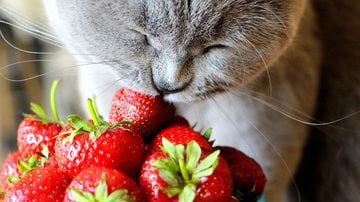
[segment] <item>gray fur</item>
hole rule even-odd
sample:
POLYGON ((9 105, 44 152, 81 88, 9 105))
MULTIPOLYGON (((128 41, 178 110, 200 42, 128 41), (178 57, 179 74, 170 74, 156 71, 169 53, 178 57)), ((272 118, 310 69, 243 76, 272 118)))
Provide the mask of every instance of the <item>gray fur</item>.
MULTIPOLYGON (((48 12, 49 20, 70 51, 75 55, 80 62, 92 62, 97 63, 86 68, 79 68, 79 84, 80 96, 84 100, 94 94, 98 95, 101 111, 107 116, 112 96, 120 86, 130 86, 143 92, 155 95, 162 91, 166 92, 165 99, 176 104, 179 113, 185 116, 193 123, 197 122, 198 130, 213 126, 216 144, 235 146, 256 159, 263 166, 269 181, 265 193, 269 202, 290 201, 297 201, 302 197, 317 198, 313 201, 332 201, 328 198, 320 197, 323 190, 311 195, 300 186, 302 192, 287 192, 289 185, 298 188, 301 184, 294 181, 295 174, 302 158, 303 151, 310 133, 310 122, 314 121, 320 82, 321 48, 316 22, 316 18, 311 4, 304 0, 187 0, 154 0, 150 1, 140 0, 43 0, 48 12), (110 88, 101 88, 105 83, 116 83, 110 88)), ((318 112, 320 120, 327 120, 323 113, 318 112)), ((343 188, 349 188, 346 182, 343 188)), ((338 116, 345 115, 342 111, 338 116)))

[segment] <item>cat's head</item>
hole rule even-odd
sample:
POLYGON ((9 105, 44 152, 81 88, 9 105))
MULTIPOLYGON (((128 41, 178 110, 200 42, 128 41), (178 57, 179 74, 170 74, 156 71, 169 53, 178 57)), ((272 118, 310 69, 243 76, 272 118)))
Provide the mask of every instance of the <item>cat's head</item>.
POLYGON ((273 61, 277 59, 293 38, 304 6, 304 0, 163 0, 44 0, 50 20, 53 26, 73 53, 79 53, 80 58, 96 62, 103 61, 104 68, 110 69, 113 75, 126 85, 134 87, 141 91, 152 94, 163 93, 166 99, 172 101, 191 101, 203 99, 214 94, 231 88, 243 86, 265 70, 273 61))

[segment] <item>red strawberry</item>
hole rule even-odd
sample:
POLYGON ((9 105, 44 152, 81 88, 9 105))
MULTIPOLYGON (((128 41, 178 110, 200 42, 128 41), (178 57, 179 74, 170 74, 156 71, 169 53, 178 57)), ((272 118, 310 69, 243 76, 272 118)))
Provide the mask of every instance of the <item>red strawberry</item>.
MULTIPOLYGON (((138 133, 134 132, 132 133, 116 125, 111 125, 108 123, 99 119, 99 115, 96 113, 92 113, 93 121, 88 121, 82 120, 79 116, 75 115, 69 116, 69 124, 66 125, 60 136, 57 138, 55 146, 55 156, 61 170, 63 170, 73 177, 86 168, 94 166, 101 166, 119 169, 134 177, 139 170, 144 157, 145 148, 142 138, 138 133)), ((93 109, 90 99, 89 109, 93 109)))
POLYGON ((220 150, 222 155, 228 163, 233 177, 234 187, 234 191, 236 196, 240 201, 247 200, 255 200, 263 193, 266 182, 266 178, 260 165, 253 159, 248 156, 242 152, 234 148, 225 146, 215 147, 220 150))
POLYGON ((175 146, 164 138, 163 141, 163 147, 164 151, 159 151, 149 155, 143 165, 140 177, 140 184, 145 194, 150 202, 168 202, 179 201, 212 202, 225 201, 231 198, 232 191, 232 183, 231 174, 228 166, 224 159, 219 154, 219 150, 211 153, 207 150, 202 150, 196 142, 192 141, 185 146, 181 144, 175 146))
POLYGON ((200 134, 196 131, 190 127, 185 125, 174 125, 167 128, 166 128, 159 132, 159 133, 153 140, 150 147, 149 154, 156 152, 160 150, 161 150, 162 143, 162 139, 165 138, 172 143, 176 145, 179 144, 187 144, 191 141, 193 140, 197 142, 197 144, 199 144, 201 148, 209 150, 212 150, 212 147, 210 143, 200 134))
POLYGON ((48 118, 43 109, 37 104, 31 103, 31 109, 36 114, 32 115, 26 115, 18 127, 17 136, 18 149, 22 158, 27 158, 42 151, 43 146, 47 146, 50 152, 53 153, 54 149, 55 140, 55 136, 57 136, 62 129, 56 108, 55 95, 56 90, 60 80, 56 80, 53 84, 51 91, 51 103, 54 119, 52 120, 48 118))
POLYGON ((115 169, 106 168, 102 167, 93 167, 84 170, 75 177, 70 184, 66 190, 64 202, 77 201, 119 201, 138 202, 142 202, 146 201, 142 192, 134 180, 121 172, 115 169), (89 200, 81 200, 85 198, 89 200))
POLYGON ((175 107, 171 104, 168 103, 163 100, 162 96, 153 96, 140 93, 131 89, 125 88, 121 88, 116 94, 113 99, 110 113, 109 122, 112 123, 117 123, 123 121, 130 121, 134 123, 133 130, 139 132, 146 139, 150 139, 150 136, 154 133, 163 125, 171 119, 174 115, 175 111, 175 107))
POLYGON ((15 184, 12 189, 8 191, 5 195, 5 201, 29 202, 30 201, 55 202, 63 201, 64 194, 67 187, 71 180, 66 174, 60 171, 54 166, 47 166, 43 167, 41 166, 32 171, 19 180, 20 181, 15 184))
POLYGON ((190 126, 189 121, 185 118, 184 117, 179 115, 176 115, 170 120, 169 125, 169 126, 176 125, 190 126))
POLYGON ((46 123, 39 119, 38 116, 33 115, 29 115, 21 122, 19 126, 17 135, 18 149, 21 154, 22 158, 26 158, 31 156, 39 152, 41 152, 42 146, 47 145, 52 152, 54 151, 55 137, 59 134, 62 129, 61 124, 57 123, 46 123))
POLYGON ((0 186, 2 185, 4 189, 8 189, 10 188, 28 173, 40 166, 50 165, 50 164, 55 166, 57 165, 54 160, 50 160, 49 157, 49 153, 47 149, 47 147, 44 147, 42 152, 40 154, 36 154, 28 158, 24 159, 22 159, 19 152, 18 151, 13 153, 8 156, 3 165, 0 174, 0 186))
POLYGON ((19 152, 14 152, 10 154, 9 154, 5 160, 2 166, 0 173, 0 188, 8 189, 10 184, 12 180, 10 178, 14 177, 15 178, 19 178, 21 175, 21 173, 19 169, 18 168, 18 161, 20 160, 20 156, 19 152))

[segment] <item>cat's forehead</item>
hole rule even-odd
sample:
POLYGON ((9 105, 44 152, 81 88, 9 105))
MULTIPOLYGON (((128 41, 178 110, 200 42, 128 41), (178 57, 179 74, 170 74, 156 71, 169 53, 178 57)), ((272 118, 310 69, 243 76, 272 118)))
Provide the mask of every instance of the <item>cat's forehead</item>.
POLYGON ((221 19, 222 14, 222 10, 215 5, 214 1, 166 1, 158 0, 145 3, 144 16, 145 16, 144 25, 147 30, 156 36, 161 36, 163 33, 181 36, 204 37, 215 31, 214 29, 221 19), (168 33, 170 29, 172 33, 168 33))
POLYGON ((131 29, 140 30, 150 35, 161 38, 176 38, 176 41, 182 41, 185 43, 190 43, 195 37, 197 42, 206 41, 213 37, 216 38, 216 35, 219 35, 219 26, 224 24, 224 20, 228 11, 233 8, 235 0, 224 0, 220 1, 206 0, 150 0, 152 1, 142 0, 121 1, 113 0, 108 0, 89 5, 93 11, 96 7, 103 9, 99 15, 105 16, 108 22, 118 26, 122 26, 131 29))
POLYGON ((123 1, 109 0, 107 2, 99 3, 91 6, 102 7, 104 14, 111 20, 118 23, 122 23, 126 25, 133 26, 143 29, 153 35, 158 36, 171 31, 178 34, 186 30, 186 32, 197 32, 204 27, 209 31, 219 23, 219 21, 226 9, 224 5, 218 3, 222 1, 202 0, 153 0, 151 1, 141 0, 123 1))
MULTIPOLYGON (((72 25, 77 24, 75 31, 81 30, 85 30, 93 32, 104 33, 100 30, 109 30, 115 35, 121 33, 125 30, 134 30, 149 36, 153 36, 167 44, 167 42, 172 42, 183 45, 190 44, 194 46, 205 43, 215 43, 225 40, 234 43, 242 39, 244 33, 253 35, 264 32, 259 28, 263 29, 269 27, 270 31, 279 24, 284 25, 287 23, 287 8, 290 4, 290 0, 183 0, 104 0, 100 1, 96 0, 46 0, 53 3, 58 12, 58 19, 68 25, 72 25)), ((293 0, 293 2, 299 2, 302 0, 293 0)), ((294 7, 299 4, 293 3, 294 7)))

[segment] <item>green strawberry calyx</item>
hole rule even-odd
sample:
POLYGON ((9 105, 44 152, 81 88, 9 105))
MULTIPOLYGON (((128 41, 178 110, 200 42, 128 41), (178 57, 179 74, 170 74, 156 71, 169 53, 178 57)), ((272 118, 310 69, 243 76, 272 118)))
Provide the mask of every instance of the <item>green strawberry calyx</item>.
POLYGON ((20 161, 18 163, 18 168, 21 173, 23 176, 30 172, 36 168, 42 166, 44 166, 48 161, 50 157, 50 155, 49 148, 45 145, 42 146, 42 151, 37 153, 37 156, 36 154, 31 156, 31 157, 24 159, 26 160, 20 161))
POLYGON ((62 132, 58 136, 69 135, 63 139, 63 144, 70 142, 72 142, 75 137, 82 134, 89 134, 91 140, 94 141, 101 137, 102 134, 111 129, 118 128, 122 128, 125 130, 129 130, 122 126, 128 125, 132 125, 134 123, 127 121, 125 121, 112 125, 109 122, 105 121, 99 113, 96 106, 95 98, 89 98, 87 101, 87 106, 91 117, 91 121, 85 120, 83 118, 76 114, 69 115, 67 121, 75 129, 71 130, 62 132))
POLYGON ((186 147, 182 144, 176 145, 173 144, 165 138, 162 139, 162 150, 169 156, 166 158, 161 158, 150 164, 158 170, 160 178, 170 185, 162 190, 171 198, 175 196, 179 196, 179 202, 190 202, 194 201, 196 194, 196 190, 201 178, 204 177, 211 176, 217 168, 219 161, 218 159, 220 152, 219 150, 214 151, 201 161, 200 159, 202 151, 199 145, 194 141, 189 142, 186 147))
POLYGON ((21 175, 20 176, 12 175, 7 176, 7 180, 10 186, 11 186, 17 182, 23 177, 35 169, 41 166, 44 166, 50 157, 50 153, 48 148, 45 144, 44 146, 43 144, 42 151, 37 154, 39 155, 33 155, 23 160, 19 161, 18 160, 17 166, 18 170, 19 170, 21 175))
POLYGON ((120 189, 116 190, 109 194, 108 191, 107 179, 107 175, 108 174, 104 173, 101 178, 98 185, 95 190, 95 193, 93 193, 85 191, 78 190, 74 188, 70 188, 70 194, 73 199, 77 202, 134 202, 135 198, 131 195, 129 195, 128 190, 124 189, 120 189))
POLYGON ((210 140, 213 130, 212 128, 208 128, 202 135, 204 139, 205 138, 207 141, 211 141, 210 140))
MULTIPOLYGON (((52 123, 62 123, 59 117, 57 107, 56 98, 56 94, 60 81, 61 80, 55 80, 52 84, 50 95, 50 104, 53 117, 54 118, 49 118, 44 109, 39 105, 35 103, 30 102, 30 108, 32 112, 36 115, 35 117, 40 121, 45 124, 52 123)), ((24 114, 25 117, 33 117, 35 116, 31 114, 24 114)))

